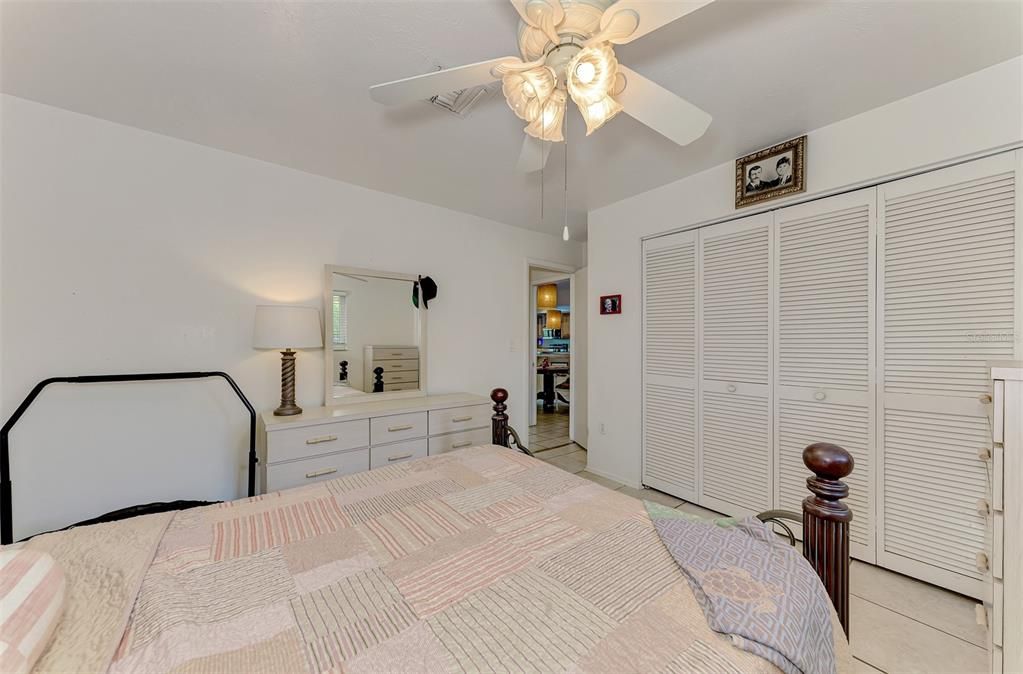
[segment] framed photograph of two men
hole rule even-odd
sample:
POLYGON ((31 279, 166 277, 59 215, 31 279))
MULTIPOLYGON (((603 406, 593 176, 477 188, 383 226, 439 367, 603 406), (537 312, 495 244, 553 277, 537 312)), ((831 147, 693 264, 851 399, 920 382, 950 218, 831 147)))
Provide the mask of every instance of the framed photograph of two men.
POLYGON ((738 208, 805 191, 805 154, 806 136, 802 136, 736 159, 735 207, 738 208))

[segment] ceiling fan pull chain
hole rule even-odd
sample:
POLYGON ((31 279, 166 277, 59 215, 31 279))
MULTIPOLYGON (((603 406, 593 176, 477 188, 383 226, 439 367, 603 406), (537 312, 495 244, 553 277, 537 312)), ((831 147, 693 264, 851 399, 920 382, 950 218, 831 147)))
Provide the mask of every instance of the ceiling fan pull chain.
POLYGON ((564 242, 569 240, 568 223, 568 163, 569 159, 568 148, 568 124, 566 119, 564 126, 564 144, 565 148, 564 165, 564 197, 563 210, 564 224, 562 236, 564 242))

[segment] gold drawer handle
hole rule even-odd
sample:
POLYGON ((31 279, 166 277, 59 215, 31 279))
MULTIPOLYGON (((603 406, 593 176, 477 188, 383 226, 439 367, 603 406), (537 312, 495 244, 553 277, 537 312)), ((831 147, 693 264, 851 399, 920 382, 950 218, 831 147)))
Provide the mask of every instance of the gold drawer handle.
POLYGON ((405 355, 401 352, 393 352, 389 355, 396 356, 400 356, 398 357, 405 355))
POLYGON ((324 469, 307 473, 305 475, 306 478, 313 478, 331 474, 337 472, 338 468, 327 468, 329 469, 324 469))
POLYGON ((463 441, 465 442, 461 442, 452 444, 452 449, 457 449, 467 447, 473 445, 472 441, 463 441))
POLYGON ((466 422, 471 420, 474 418, 471 416, 467 416, 463 417, 456 417, 452 419, 452 422, 457 423, 462 422, 466 422))
POLYGON ((328 436, 323 436, 312 438, 306 440, 306 444, 310 445, 323 443, 337 441, 337 435, 330 435, 328 436))
POLYGON ((388 427, 388 432, 397 432, 409 430, 413 429, 413 425, 410 424, 406 425, 388 427))
POLYGON ((387 457, 387 461, 396 461, 410 458, 414 455, 411 453, 402 455, 396 456, 387 457))

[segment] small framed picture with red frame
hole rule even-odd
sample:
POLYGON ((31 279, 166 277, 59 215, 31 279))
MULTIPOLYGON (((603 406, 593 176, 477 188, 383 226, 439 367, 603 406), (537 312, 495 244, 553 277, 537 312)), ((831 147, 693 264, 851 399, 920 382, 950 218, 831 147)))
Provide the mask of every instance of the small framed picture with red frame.
POLYGON ((622 310, 621 298, 623 297, 619 294, 613 295, 601 296, 599 308, 601 315, 606 315, 621 314, 622 310))

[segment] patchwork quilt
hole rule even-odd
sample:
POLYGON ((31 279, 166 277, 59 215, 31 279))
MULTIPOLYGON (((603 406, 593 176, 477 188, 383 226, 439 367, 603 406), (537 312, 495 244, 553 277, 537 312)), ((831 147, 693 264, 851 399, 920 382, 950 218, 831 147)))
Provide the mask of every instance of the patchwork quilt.
MULTIPOLYGON (((77 620, 117 626, 98 632, 67 625, 50 649, 57 654, 74 654, 76 671, 140 672, 464 672, 468 671, 723 672, 777 672, 770 662, 738 648, 710 629, 683 573, 661 541, 642 503, 510 449, 484 445, 294 489, 178 513, 100 525, 106 550, 101 569, 77 569, 69 579, 70 595, 88 597, 90 618, 80 608, 69 611, 77 620), (118 527, 131 532, 132 554, 122 555, 124 568, 116 568, 118 527), (100 579, 108 600, 97 599, 100 579)), ((59 544, 68 533, 83 541, 89 527, 38 537, 27 544, 74 555, 74 546, 59 544)), ((37 671, 66 671, 66 662, 44 654, 37 671)), ((847 647, 838 627, 834 645, 844 653, 847 647)))

